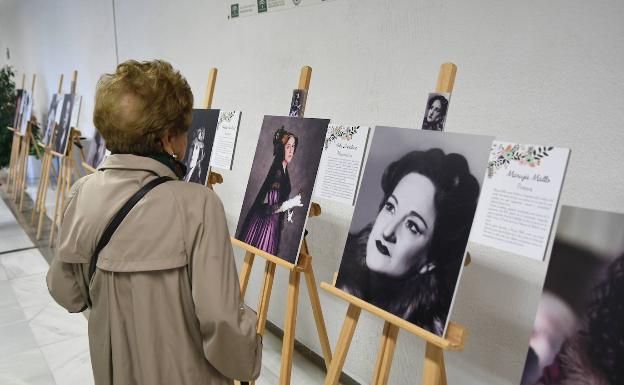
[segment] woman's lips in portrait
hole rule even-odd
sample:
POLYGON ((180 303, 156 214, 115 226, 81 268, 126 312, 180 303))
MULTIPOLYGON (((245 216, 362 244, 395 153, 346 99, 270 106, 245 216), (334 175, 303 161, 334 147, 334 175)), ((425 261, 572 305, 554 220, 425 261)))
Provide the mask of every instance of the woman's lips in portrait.
POLYGON ((377 250, 384 255, 389 256, 390 256, 388 248, 379 240, 377 240, 376 243, 377 250))

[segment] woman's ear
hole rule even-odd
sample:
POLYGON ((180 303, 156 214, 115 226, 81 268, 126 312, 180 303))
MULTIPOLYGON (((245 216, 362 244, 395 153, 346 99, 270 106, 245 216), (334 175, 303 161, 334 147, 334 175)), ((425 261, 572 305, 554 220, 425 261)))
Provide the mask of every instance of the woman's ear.
POLYGON ((169 133, 168 131, 160 137, 160 139, 164 151, 171 155, 174 155, 173 146, 173 138, 169 133))

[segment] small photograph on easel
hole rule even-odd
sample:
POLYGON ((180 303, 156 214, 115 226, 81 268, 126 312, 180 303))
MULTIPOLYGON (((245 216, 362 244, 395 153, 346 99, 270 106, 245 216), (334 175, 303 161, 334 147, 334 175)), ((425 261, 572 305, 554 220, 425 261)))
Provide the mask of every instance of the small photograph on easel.
POLYGON ((428 97, 425 113, 423 118, 422 127, 423 130, 444 131, 444 127, 450 99, 450 94, 446 93, 430 93, 428 97))
POLYGON ((337 278, 336 287, 367 302, 435 334, 441 336, 445 334, 457 285, 462 271, 468 239, 487 163, 492 137, 473 135, 444 133, 391 127, 376 127, 365 168, 337 278))
POLYGON ((18 129, 21 115, 21 102, 24 90, 22 89, 17 89, 16 92, 16 96, 15 113, 13 119, 13 123, 12 127, 16 130, 18 129))
POLYGON ((53 94, 52 98, 48 112, 46 124, 43 136, 42 137, 42 142, 44 145, 48 145, 50 141, 55 124, 59 122, 56 120, 57 112, 57 108, 61 99, 61 95, 57 94, 53 94))
POLYGON ((235 237, 239 240, 273 255, 292 263, 297 263, 300 245, 303 238, 306 221, 329 122, 327 119, 294 118, 274 116, 265 116, 261 129, 235 237))
POLYGON ((307 91, 304 89, 293 89, 293 95, 291 101, 291 105, 289 113, 289 117, 303 117, 304 115, 305 108, 307 97, 307 91))
POLYGON ((29 91, 24 91, 21 102, 22 106, 21 119, 19 129, 20 135, 25 135, 27 131, 28 124, 31 118, 33 105, 32 95, 29 91))
POLYGON ((54 151, 61 154, 65 154, 67 150, 68 144, 70 137, 72 116, 77 116, 71 112, 74 106, 74 101, 78 96, 71 94, 65 94, 62 99, 61 112, 59 122, 56 126, 54 151))
POLYGON ((624 215, 620 214, 568 206, 562 206, 545 281, 529 343, 521 385, 569 384, 600 384, 609 385, 624 384, 624 289, 624 215))
POLYGON ((183 162, 187 168, 187 172, 184 178, 185 181, 206 185, 209 174, 209 164, 219 116, 219 109, 194 109, 193 112, 191 125, 188 131, 187 138, 187 148, 183 162))
POLYGON ((95 134, 91 143, 85 160, 88 165, 94 168, 96 168, 101 164, 105 157, 107 152, 106 147, 105 140, 96 128, 95 134))

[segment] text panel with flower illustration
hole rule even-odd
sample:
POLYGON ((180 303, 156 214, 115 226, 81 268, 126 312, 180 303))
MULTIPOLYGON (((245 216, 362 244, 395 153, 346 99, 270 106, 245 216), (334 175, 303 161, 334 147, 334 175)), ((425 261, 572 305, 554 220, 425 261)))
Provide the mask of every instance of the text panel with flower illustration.
POLYGON ((354 205, 357 187, 360 179, 362 164, 368 139, 370 128, 362 126, 347 126, 330 124, 328 129, 318 174, 318 181, 315 190, 315 196, 350 205, 354 205))
POLYGON ((471 236, 472 241, 537 260, 544 259, 564 178, 570 152, 568 149, 549 146, 527 145, 496 141, 492 145, 484 185, 471 236))
POLYGON ((466 246, 478 200, 483 175, 486 168, 492 137, 388 127, 376 127, 367 160, 337 278, 336 287, 440 336, 445 334, 456 289, 462 270, 466 246))
POLYGON ((235 236, 239 240, 292 263, 297 263, 300 245, 303 236, 309 208, 329 122, 329 119, 318 119, 272 116, 265 116, 263 122, 254 157, 235 236))
POLYGON ((220 110, 216 130, 212 151, 210 158, 210 166, 228 170, 232 170, 233 157, 235 150, 241 116, 241 111, 233 110, 220 110))

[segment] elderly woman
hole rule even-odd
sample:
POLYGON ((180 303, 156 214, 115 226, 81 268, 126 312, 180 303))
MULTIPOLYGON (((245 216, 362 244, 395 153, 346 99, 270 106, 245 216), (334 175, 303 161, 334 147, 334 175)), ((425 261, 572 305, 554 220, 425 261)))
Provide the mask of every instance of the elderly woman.
POLYGON ((185 174, 184 166, 177 160, 184 157, 194 98, 185 79, 167 63, 162 61, 143 62, 129 61, 119 65, 115 73, 104 75, 98 83, 95 101, 94 122, 112 152, 95 173, 81 179, 72 187, 64 213, 59 238, 59 247, 47 276, 49 290, 56 301, 71 312, 82 312, 90 303, 89 332, 91 359, 96 384, 168 384, 233 384, 231 379, 250 380, 258 377, 261 364, 261 339, 256 333, 256 314, 242 303, 223 205, 215 193, 201 185, 179 181, 185 174), (100 253, 94 274, 90 279, 89 266, 94 251, 111 219, 137 190, 163 175, 173 180, 151 189, 129 212, 100 253))

